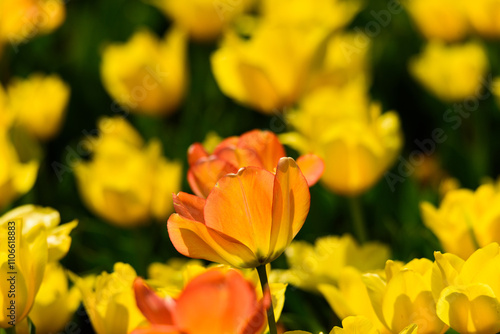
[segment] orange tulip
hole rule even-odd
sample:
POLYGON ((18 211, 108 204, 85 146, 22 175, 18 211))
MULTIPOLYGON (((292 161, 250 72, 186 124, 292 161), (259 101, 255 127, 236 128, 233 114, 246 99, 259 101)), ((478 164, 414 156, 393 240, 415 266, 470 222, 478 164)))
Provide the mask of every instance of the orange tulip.
POLYGON ((177 299, 169 297, 162 299, 139 278, 135 279, 134 286, 137 306, 150 323, 148 327, 137 328, 131 334, 152 334, 156 333, 183 334, 193 334, 197 333, 212 334, 228 333, 243 334, 253 334, 262 333, 266 326, 265 310, 269 307, 269 293, 265 294, 263 299, 257 300, 255 288, 250 282, 246 281, 238 271, 232 270, 225 272, 218 270, 210 270, 198 276, 188 283, 177 299))
POLYGON ((176 249, 185 256, 209 260, 242 268, 254 268, 269 263, 277 258, 282 253, 302 227, 309 210, 310 202, 310 195, 307 181, 293 158, 281 158, 274 174, 265 169, 253 166, 242 168, 235 174, 228 174, 219 179, 206 199, 182 192, 174 196, 174 207, 177 213, 171 215, 168 221, 169 236, 176 249))
MULTIPOLYGON (((241 167, 253 166, 263 168, 269 171, 273 172, 280 158, 285 157, 285 151, 277 136, 273 132, 257 130, 253 130, 244 134, 239 137, 235 136, 227 138, 218 145, 210 156, 199 142, 190 146, 188 150, 188 159, 190 167, 188 174, 188 181, 194 193, 199 196, 206 198, 212 188, 221 177, 229 173, 236 173, 241 167)), ((322 175, 324 168, 324 164, 321 158, 313 154, 307 154, 298 158, 297 162, 307 181, 310 186, 314 185, 322 175)))

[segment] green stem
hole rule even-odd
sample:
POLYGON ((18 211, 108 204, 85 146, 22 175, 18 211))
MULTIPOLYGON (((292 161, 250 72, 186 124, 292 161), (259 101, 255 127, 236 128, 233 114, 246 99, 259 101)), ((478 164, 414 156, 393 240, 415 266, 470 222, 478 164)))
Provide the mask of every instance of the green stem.
MULTIPOLYGON (((270 334, 277 334, 277 330, 276 321, 274 315, 274 310, 272 302, 272 297, 271 299, 270 306, 267 311, 267 316, 269 327, 270 334)), ((258 273, 262 289, 262 292, 265 293, 265 291, 266 287, 270 288, 269 287, 266 269, 266 265, 263 265, 256 268, 258 273)))
POLYGON ((368 240, 368 236, 364 219, 363 214, 362 208, 360 200, 360 197, 349 197, 349 205, 352 217, 353 223, 354 231, 358 240, 362 244, 368 240))
POLYGON ((15 326, 11 326, 13 327, 6 328, 5 331, 6 334, 16 334, 16 330, 15 326))

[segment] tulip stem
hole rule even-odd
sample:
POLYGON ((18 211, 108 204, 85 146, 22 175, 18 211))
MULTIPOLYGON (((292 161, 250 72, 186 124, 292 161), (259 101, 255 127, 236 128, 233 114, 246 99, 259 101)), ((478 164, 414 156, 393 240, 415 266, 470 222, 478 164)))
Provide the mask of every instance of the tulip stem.
POLYGON ((13 327, 6 328, 5 331, 6 334, 16 334, 16 330, 15 326, 11 326, 13 327))
MULTIPOLYGON (((270 303, 270 307, 267 310, 267 316, 270 334, 277 334, 277 330, 276 321, 274 315, 274 310, 272 302, 272 298, 269 299, 271 299, 270 303)), ((258 273, 262 289, 263 295, 265 294, 266 288, 270 290, 267 276, 266 265, 262 265, 256 268, 258 273)))
POLYGON ((358 240, 361 244, 365 243, 368 239, 366 227, 361 204, 360 197, 356 196, 349 198, 349 205, 352 217, 354 231, 358 240))

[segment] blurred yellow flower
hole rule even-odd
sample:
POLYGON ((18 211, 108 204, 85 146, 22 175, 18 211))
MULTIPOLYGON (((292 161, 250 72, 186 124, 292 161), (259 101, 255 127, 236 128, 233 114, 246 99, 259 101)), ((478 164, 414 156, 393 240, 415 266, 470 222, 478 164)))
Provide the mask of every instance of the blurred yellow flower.
POLYGON ((13 114, 14 119, 30 133, 38 139, 45 140, 52 138, 58 133, 63 122, 65 110, 68 102, 70 91, 69 87, 58 76, 54 75, 45 76, 40 74, 32 74, 29 78, 25 79, 18 78, 13 80, 7 88, 7 107, 13 114))
POLYGON ((363 97, 363 92, 357 89, 347 90, 343 93, 344 99, 334 99, 342 95, 329 94, 329 90, 325 89, 308 97, 302 104, 300 109, 290 114, 288 118, 290 124, 298 131, 286 134, 280 137, 282 142, 291 146, 302 153, 315 153, 324 159, 325 165, 325 171, 321 179, 328 188, 338 194, 353 196, 362 193, 374 185, 394 162, 403 144, 400 122, 397 113, 393 111, 386 112, 382 115, 380 105, 374 104, 370 107, 357 100, 346 98, 350 96, 359 96, 366 101, 367 97, 363 97))
POLYGON ((66 15, 64 3, 64 0, 0 0, 0 45, 4 42, 9 42, 14 48, 19 44, 24 43, 36 35, 50 32, 59 26, 64 20, 66 15))
POLYGON ((480 35, 487 38, 500 38, 500 22, 497 17, 500 17, 500 2, 497 0, 478 0, 476 1, 465 1, 467 17, 472 28, 480 35))
POLYGON ((449 328, 436 316, 436 302, 433 296, 432 289, 432 274, 433 262, 427 259, 414 259, 405 265, 388 260, 386 264, 386 277, 384 280, 379 274, 364 274, 363 277, 374 309, 381 322, 393 333, 397 333, 403 330, 409 325, 414 324, 419 326, 418 334, 429 334, 444 333, 449 328))
POLYGON ((80 278, 72 275, 72 279, 81 292, 83 303, 94 329, 97 334, 125 334, 129 333, 139 325, 146 321, 137 307, 133 289, 133 282, 137 276, 135 271, 130 265, 122 263, 115 263, 113 273, 102 272, 99 276, 95 277, 80 278))
MULTIPOLYGON (((355 334, 359 333, 368 334, 377 334, 381 333, 377 329, 371 322, 371 321, 361 316, 353 316, 347 318, 342 321, 343 328, 338 327, 334 327, 330 334, 355 334)), ((398 333, 401 334, 418 334, 418 326, 415 324, 411 324, 398 333)))
POLYGON ((57 226, 59 222, 59 213, 51 208, 43 208, 30 205, 25 205, 12 210, 0 217, 0 272, 6 283, 0 284, 0 307, 8 312, 0 313, 0 328, 6 328, 16 324, 22 324, 32 306, 43 279, 47 261, 59 260, 69 249, 71 239, 68 233, 76 226, 76 222, 57 226))
POLYGON ((465 189, 461 189, 451 190, 447 192, 438 209, 428 202, 421 203, 421 207, 422 217, 425 224, 438 238, 445 251, 459 256, 463 259, 467 259, 477 248, 485 246, 492 242, 500 242, 500 229, 499 225, 500 217, 500 185, 491 183, 480 186, 476 191, 465 189))
POLYGON ((414 78, 433 94, 444 101, 457 101, 476 96, 481 93, 481 83, 489 66, 487 56, 483 46, 476 42, 471 42, 461 45, 456 45, 448 46, 439 42, 434 41, 428 43, 422 53, 411 60, 409 65, 409 69, 414 78))
POLYGON ((81 197, 85 203, 95 214, 116 225, 126 227, 130 227, 148 223, 152 218, 162 222, 167 219, 173 208, 171 197, 173 193, 179 192, 180 187, 182 168, 180 162, 172 162, 163 157, 161 144, 158 139, 153 139, 146 145, 134 128, 121 117, 100 119, 98 126, 101 135, 91 142, 89 149, 93 154, 92 161, 80 161, 74 165, 74 169, 81 197))
POLYGON ((218 84, 223 93, 241 103, 262 112, 269 114, 290 106, 297 101, 307 87, 310 73, 317 59, 329 32, 318 26, 313 26, 305 28, 267 23, 263 21, 254 30, 248 40, 239 36, 233 31, 228 31, 220 47, 212 56, 211 60, 213 73, 218 84))
POLYGON ((304 241, 294 241, 285 251, 290 270, 274 270, 271 274, 271 280, 286 282, 306 290, 313 291, 317 291, 318 285, 324 283, 337 284, 342 268, 349 267, 353 267, 363 272, 379 269, 383 268, 390 255, 390 250, 386 245, 376 242, 369 242, 363 245, 359 245, 348 233, 341 237, 335 236, 322 237, 317 239, 314 246, 304 241))
POLYGON ((81 300, 80 293, 76 287, 68 288, 68 278, 62 266, 57 262, 49 262, 46 267, 45 272, 41 286, 35 299, 35 302, 29 314, 29 317, 35 325, 37 333, 44 334, 57 333, 63 330, 72 317, 79 305, 81 300))
POLYGON ((0 306, 2 310, 0 314, 0 328, 8 328, 23 322, 27 316, 34 302, 37 293, 41 285, 48 256, 47 235, 43 224, 36 224, 30 227, 25 227, 25 222, 22 215, 11 215, 9 212, 0 218, 0 272, 2 279, 2 284, 0 284, 0 306))
POLYGON ((481 334, 496 333, 500 331, 500 248, 497 243, 493 243, 476 251, 465 261, 454 254, 435 252, 435 258, 432 290, 437 301, 437 314, 442 321, 460 334, 481 334))
MULTIPOLYGON (((465 5, 468 0, 405 0, 403 3, 406 7, 410 16, 424 37, 428 39, 436 39, 448 42, 458 41, 464 38, 468 32, 468 21, 465 12, 465 5)), ((473 5, 477 5, 476 1, 473 5)))
POLYGON ((356 0, 351 1, 335 0, 318 0, 311 2, 307 2, 300 0, 263 0, 261 3, 261 9, 263 20, 269 21, 274 23, 304 26, 319 25, 323 26, 331 31, 342 28, 347 25, 360 10, 364 1, 356 0))
POLYGON ((28 192, 33 186, 37 177, 39 165, 39 161, 36 159, 25 160, 21 158, 16 146, 12 142, 8 130, 0 128, 0 209, 4 208, 9 204, 20 196, 28 192))
POLYGON ((255 0, 249 0, 228 1, 220 0, 190 0, 186 1, 166 0, 146 0, 161 10, 168 16, 178 25, 190 33, 192 38, 199 41, 209 41, 217 38, 224 29, 239 15, 251 7, 255 0))
POLYGON ((148 30, 141 30, 137 32, 125 43, 117 43, 106 46, 102 54, 101 77, 107 91, 112 97, 126 112, 130 111, 155 116, 171 114, 179 105, 184 98, 188 77, 186 55, 187 40, 184 32, 175 26, 161 40, 148 30))

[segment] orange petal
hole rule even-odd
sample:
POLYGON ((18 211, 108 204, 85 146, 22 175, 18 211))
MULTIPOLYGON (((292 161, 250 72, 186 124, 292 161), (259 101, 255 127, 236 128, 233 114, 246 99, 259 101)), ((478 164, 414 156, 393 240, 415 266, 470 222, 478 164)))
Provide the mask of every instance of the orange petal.
POLYGON ((181 334, 183 333, 176 328, 172 326, 156 325, 149 327, 142 327, 134 329, 131 333, 132 334, 181 334))
POLYGON ((157 296, 155 292, 147 285, 143 279, 138 277, 134 281, 133 285, 137 306, 141 312, 151 324, 166 325, 172 326, 174 325, 172 313, 175 307, 175 301, 172 299, 168 302, 157 296))
POLYGON ((258 257, 266 258, 269 252, 272 212, 272 196, 274 180, 274 175, 265 169, 254 167, 247 167, 239 170, 237 174, 229 174, 219 180, 207 199, 204 212, 206 225, 239 241, 250 248, 258 257))
POLYGON ((233 173, 237 171, 237 168, 227 162, 219 159, 213 156, 201 159, 188 170, 188 181, 194 193, 201 197, 206 198, 217 181, 223 176, 229 173, 233 173))
POLYGON ((178 214, 188 219, 204 223, 203 211, 205 204, 205 199, 189 194, 182 192, 181 191, 178 195, 173 194, 173 202, 175 210, 178 214))
MULTIPOLYGON (((256 333, 256 331, 243 332, 242 330, 254 314, 259 305, 254 286, 245 280, 240 273, 234 270, 227 271, 226 273, 218 270, 211 270, 193 279, 185 288, 178 299, 178 304, 176 315, 176 321, 183 330, 188 333, 220 334, 221 333, 256 333)), ((258 329, 262 329, 262 324, 259 324, 258 329)))
POLYGON ((188 162, 190 166, 194 165, 199 159, 208 157, 208 154, 201 143, 193 143, 188 149, 188 162))
POLYGON ((258 167, 263 167, 263 164, 257 152, 250 148, 244 148, 246 147, 239 148, 231 147, 227 147, 217 151, 216 156, 220 159, 240 168, 243 167, 253 166, 258 167))
POLYGON ((309 188, 306 180, 295 161, 291 158, 281 158, 277 167, 273 191, 272 226, 272 239, 271 244, 275 252, 273 259, 279 256, 290 243, 301 228, 307 216, 310 206, 310 197, 309 188))
POLYGON ((309 187, 313 186, 321 177, 324 171, 325 165, 323 160, 318 156, 314 154, 308 154, 300 156, 297 160, 297 163, 306 179, 309 187))
POLYGON ((272 172, 278 163, 280 158, 285 156, 285 151, 277 136, 272 132, 268 131, 254 130, 241 135, 238 147, 250 148, 258 154, 262 163, 264 168, 272 172))
POLYGON ((239 137, 237 136, 233 136, 225 139, 218 144, 213 153, 214 154, 216 155, 218 151, 227 147, 236 147, 239 140, 239 137))
POLYGON ((258 265, 255 260, 255 256, 251 250, 239 241, 223 234, 208 227, 202 223, 190 220, 183 217, 178 214, 172 214, 169 219, 167 225, 170 239, 177 251, 186 256, 193 258, 204 259, 215 262, 231 265, 237 267, 250 267, 258 265))

